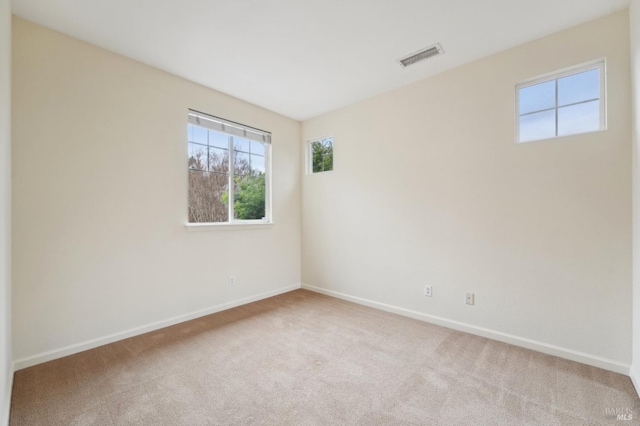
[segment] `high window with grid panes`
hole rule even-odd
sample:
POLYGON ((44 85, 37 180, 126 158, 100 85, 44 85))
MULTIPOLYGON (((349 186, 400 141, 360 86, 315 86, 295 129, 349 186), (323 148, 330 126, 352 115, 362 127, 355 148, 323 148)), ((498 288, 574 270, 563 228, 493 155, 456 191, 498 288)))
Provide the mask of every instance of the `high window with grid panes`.
POLYGON ((333 170, 333 137, 326 137, 319 139, 311 140, 309 143, 309 172, 313 174, 318 173, 325 172, 333 170))
POLYGON ((517 142, 528 142, 602 130, 606 129, 605 86, 605 61, 599 61, 593 62, 517 85, 518 130, 517 135, 517 142))
POLYGON ((270 222, 270 184, 269 158, 271 135, 264 131, 190 110, 188 128, 188 170, 189 175, 188 206, 188 223, 215 223, 270 222))

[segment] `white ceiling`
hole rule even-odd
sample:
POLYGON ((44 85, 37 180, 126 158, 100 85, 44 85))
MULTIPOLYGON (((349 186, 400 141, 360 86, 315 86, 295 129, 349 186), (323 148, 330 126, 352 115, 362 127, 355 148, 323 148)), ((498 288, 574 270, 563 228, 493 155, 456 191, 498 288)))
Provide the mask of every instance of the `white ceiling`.
POLYGON ((629 0, 226 0, 13 0, 13 13, 19 16, 201 84, 299 120, 306 119, 412 82, 476 59, 627 7, 629 0), (445 55, 402 69, 397 59, 436 42, 442 43, 445 55))

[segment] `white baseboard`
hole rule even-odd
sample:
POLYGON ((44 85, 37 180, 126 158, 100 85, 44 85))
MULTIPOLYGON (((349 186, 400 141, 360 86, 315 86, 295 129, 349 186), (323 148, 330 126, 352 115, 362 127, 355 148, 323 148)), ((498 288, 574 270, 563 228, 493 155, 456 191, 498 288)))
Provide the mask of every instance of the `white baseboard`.
POLYGON ((0 425, 9 425, 10 417, 11 400, 12 394, 13 380, 15 368, 13 366, 9 372, 8 381, 4 400, 2 402, 3 405, 0 409, 0 425))
POLYGON ((131 329, 95 339, 53 350, 22 358, 14 361, 14 370, 16 371, 56 359, 91 349, 121 340, 201 317, 257 301, 271 297, 301 288, 300 284, 291 286, 284 287, 256 295, 228 302, 193 312, 131 329))
POLYGON ((544 353, 626 375, 630 374, 630 365, 612 360, 533 340, 461 322, 427 314, 354 296, 302 283, 302 288, 355 303, 419 320, 452 329, 465 332, 544 353))
POLYGON ((637 364, 632 364, 629 375, 637 393, 639 397, 640 395, 640 371, 637 370, 640 368, 637 364))

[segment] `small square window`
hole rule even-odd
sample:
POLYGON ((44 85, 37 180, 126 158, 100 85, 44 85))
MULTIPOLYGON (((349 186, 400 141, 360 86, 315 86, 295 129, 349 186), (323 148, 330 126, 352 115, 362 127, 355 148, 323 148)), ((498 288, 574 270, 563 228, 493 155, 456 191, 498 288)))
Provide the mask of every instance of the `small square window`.
POLYGON ((518 110, 517 137, 517 142, 521 143, 591 132, 602 130, 606 129, 605 104, 605 64, 603 60, 593 63, 573 68, 569 70, 521 84, 517 86, 517 106, 518 110))
POLYGON ((333 170, 333 137, 325 138, 309 141, 309 162, 310 160, 309 169, 312 174, 324 172, 333 170))

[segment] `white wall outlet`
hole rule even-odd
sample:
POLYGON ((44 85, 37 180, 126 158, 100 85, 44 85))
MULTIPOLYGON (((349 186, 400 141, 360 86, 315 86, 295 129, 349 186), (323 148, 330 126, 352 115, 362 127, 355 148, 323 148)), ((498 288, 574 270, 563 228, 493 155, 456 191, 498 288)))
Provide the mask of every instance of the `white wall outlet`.
POLYGON ((466 293, 466 304, 470 305, 474 305, 474 293, 466 293))
POLYGON ((235 276, 231 275, 229 277, 229 286, 231 286, 235 285, 235 280, 236 282, 235 276))
POLYGON ((424 296, 428 297, 432 297, 432 286, 430 285, 425 285, 424 288, 424 296))

